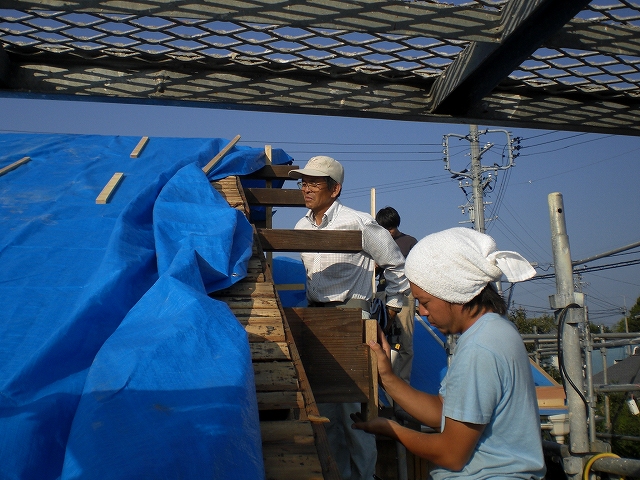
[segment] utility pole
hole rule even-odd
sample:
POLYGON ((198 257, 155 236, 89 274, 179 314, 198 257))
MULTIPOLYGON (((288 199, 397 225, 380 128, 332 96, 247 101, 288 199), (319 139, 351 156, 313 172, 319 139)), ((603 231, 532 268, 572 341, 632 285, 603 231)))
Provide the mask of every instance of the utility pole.
MULTIPOLYGON (((484 194, 482 186, 482 174, 481 155, 479 147, 479 137, 477 125, 470 125, 470 131, 469 135, 471 151, 471 173, 473 192, 474 229, 482 233, 485 232, 484 205, 484 194)), ((488 150, 490 147, 488 143, 483 152, 488 150)))
POLYGON ((460 188, 467 194, 465 188, 472 187, 472 201, 461 207, 464 215, 466 209, 469 214, 470 222, 473 223, 474 229, 483 233, 485 232, 484 199, 484 191, 491 188, 492 183, 496 180, 498 170, 506 170, 515 165, 514 160, 518 156, 519 144, 519 138, 512 139, 508 131, 504 130, 485 130, 480 132, 477 125, 470 125, 469 135, 465 136, 453 134, 445 135, 443 140, 445 169, 452 173, 452 178, 458 179, 460 188), (508 156, 507 165, 499 165, 495 163, 490 166, 483 166, 481 162, 482 156, 493 147, 494 143, 487 143, 481 150, 479 140, 480 135, 502 133, 506 135, 507 139, 506 151, 508 156), (467 140, 470 144, 471 165, 470 170, 466 169, 456 171, 451 168, 450 161, 450 137, 467 140))

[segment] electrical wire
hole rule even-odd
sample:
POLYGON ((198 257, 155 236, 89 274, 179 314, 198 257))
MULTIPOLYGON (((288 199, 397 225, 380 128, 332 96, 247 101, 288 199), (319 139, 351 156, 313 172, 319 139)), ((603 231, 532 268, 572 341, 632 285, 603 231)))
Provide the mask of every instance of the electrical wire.
POLYGON ((558 326, 557 344, 558 358, 558 363, 560 368, 561 378, 563 382, 563 386, 566 392, 566 387, 565 380, 569 383, 582 400, 585 406, 586 411, 588 414, 589 407, 588 402, 584 394, 575 384, 568 374, 564 361, 563 346, 563 335, 564 325, 569 308, 581 308, 578 304, 572 303, 563 308, 559 315, 558 326))

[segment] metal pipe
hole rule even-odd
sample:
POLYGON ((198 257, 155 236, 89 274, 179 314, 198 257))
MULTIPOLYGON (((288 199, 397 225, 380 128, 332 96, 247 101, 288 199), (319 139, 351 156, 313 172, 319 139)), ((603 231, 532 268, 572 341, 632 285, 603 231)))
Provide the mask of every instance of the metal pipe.
POLYGON ((589 407, 588 414, 589 424, 588 422, 589 441, 592 446, 596 440, 596 431, 595 410, 596 402, 594 393, 593 380, 592 353, 592 341, 588 321, 588 312, 587 307, 583 307, 583 311, 585 312, 585 321, 584 325, 585 331, 585 362, 587 386, 587 398, 589 407))
POLYGON ((396 441, 396 450, 398 466, 398 480, 408 480, 408 475, 407 460, 406 449, 402 443, 396 441))
POLYGON ((572 262, 572 265, 575 266, 590 262, 599 259, 613 255, 617 253, 623 252, 634 248, 640 246, 640 242, 636 242, 626 246, 616 249, 584 259, 572 262))
POLYGON ((599 393, 612 392, 635 392, 640 391, 640 384, 622 384, 610 385, 602 384, 593 385, 595 392, 599 393))
POLYGON ((619 458, 605 457, 596 460, 592 465, 591 470, 623 476, 636 478, 640 476, 640 460, 633 459, 619 458))
MULTIPOLYGON (((610 404, 609 394, 605 393, 604 403, 605 422, 605 426, 607 433, 611 431, 610 404)), ((602 356, 603 372, 603 379, 606 385, 608 382, 608 373, 606 348, 599 348, 602 356)))
POLYGON ((614 339, 616 338, 621 339, 625 338, 630 339, 638 337, 638 332, 631 332, 627 333, 594 333, 593 338, 598 340, 603 339, 614 339))
POLYGON ((634 441, 640 441, 640 436, 619 435, 615 434, 603 433, 598 433, 597 436, 599 437, 611 439, 625 440, 634 441))
POLYGON ((580 343, 579 326, 582 322, 582 308, 575 308, 569 307, 577 304, 582 305, 582 296, 578 297, 575 293, 573 283, 573 273, 570 254, 569 240, 566 231, 565 215, 562 196, 560 193, 550 193, 548 197, 553 255, 556 283, 556 295, 550 297, 551 308, 556 310, 556 319, 560 320, 561 310, 567 316, 567 320, 561 325, 563 342, 561 346, 565 372, 580 392, 575 391, 573 387, 567 385, 566 392, 570 423, 570 446, 572 454, 583 454, 590 452, 587 428, 587 412, 580 393, 584 393, 584 389, 582 353, 580 343))
POLYGON ((598 343, 599 348, 600 347, 604 347, 609 348, 629 345, 636 344, 640 344, 640 337, 638 338, 631 339, 625 340, 618 340, 607 342, 598 343))

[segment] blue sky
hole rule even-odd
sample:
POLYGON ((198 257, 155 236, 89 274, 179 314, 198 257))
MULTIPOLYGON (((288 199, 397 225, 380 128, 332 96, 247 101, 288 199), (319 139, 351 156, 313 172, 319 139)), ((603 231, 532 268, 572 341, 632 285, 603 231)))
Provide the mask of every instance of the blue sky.
MULTIPOLYGON (((0 99, 0 132, 63 133, 162 137, 220 137, 230 139, 240 133, 240 145, 281 148, 296 159, 296 164, 302 166, 313 155, 331 155, 345 166, 345 181, 342 202, 358 210, 371 211, 370 190, 376 188, 376 209, 391 204, 402 217, 401 230, 419 239, 432 232, 456 226, 471 226, 459 206, 468 203, 465 194, 444 167, 442 148, 443 136, 450 134, 450 159, 453 170, 469 168, 469 142, 458 138, 469 133, 469 125, 411 122, 255 112, 220 109, 9 97, 0 99)), ((479 130, 506 130, 520 139, 520 155, 511 169, 500 172, 486 197, 486 229, 495 239, 500 249, 517 251, 539 266, 540 275, 553 272, 547 195, 556 191, 563 195, 567 226, 573 260, 580 260, 640 241, 640 138, 574 132, 508 128, 501 126, 478 125, 479 130)), ((583 273, 582 286, 592 323, 610 324, 620 320, 624 306, 630 308, 640 295, 640 264, 583 273)), ((512 302, 525 307, 531 316, 550 311, 548 297, 556 292, 553 278, 520 283, 514 288, 512 302)), ((482 158, 483 165, 505 164, 505 134, 498 132, 480 136, 481 146, 490 141, 495 144, 482 158)), ((299 209, 277 209, 274 219, 275 228, 291 228, 304 212, 299 209)), ((587 265, 593 266, 632 261, 640 258, 640 247, 587 265)))

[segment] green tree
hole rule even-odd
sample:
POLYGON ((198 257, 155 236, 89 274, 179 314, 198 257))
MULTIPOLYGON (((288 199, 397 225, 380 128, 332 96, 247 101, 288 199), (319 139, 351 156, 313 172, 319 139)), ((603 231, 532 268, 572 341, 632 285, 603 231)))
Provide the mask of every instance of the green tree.
POLYGON ((526 310, 520 306, 517 308, 509 312, 508 317, 515 325, 518 330, 521 334, 531 334, 536 333, 541 334, 556 333, 557 329, 554 317, 546 314, 540 317, 528 318, 526 310))
MULTIPOLYGON (((636 416, 632 415, 627 404, 628 395, 624 393, 609 394, 610 404, 611 432, 615 437, 606 440, 611 443, 612 452, 623 458, 627 458, 640 459, 640 443, 636 440, 621 437, 640 437, 640 416, 636 416)), ((598 395, 597 416, 602 416, 604 411, 603 407, 604 403, 602 395, 598 395)), ((605 431, 605 426, 599 423, 596 427, 597 431, 601 432, 605 431)))
MULTIPOLYGON (((526 310, 521 306, 508 312, 508 318, 514 323, 520 334, 557 334, 557 328, 554 317, 548 315, 544 315, 540 317, 528 318, 526 310)), ((561 378, 560 373, 556 367, 547 358, 540 361, 540 366, 553 378, 561 384, 561 378)), ((530 354, 534 352, 536 347, 531 343, 526 343, 525 346, 530 354)))
MULTIPOLYGON (((638 297, 635 304, 631 308, 628 313, 626 317, 628 325, 629 332, 640 332, 640 297, 638 297)), ((615 332, 626 332, 625 318, 623 318, 615 324, 613 328, 615 332)))

